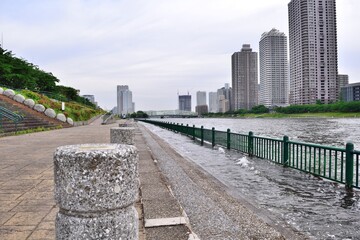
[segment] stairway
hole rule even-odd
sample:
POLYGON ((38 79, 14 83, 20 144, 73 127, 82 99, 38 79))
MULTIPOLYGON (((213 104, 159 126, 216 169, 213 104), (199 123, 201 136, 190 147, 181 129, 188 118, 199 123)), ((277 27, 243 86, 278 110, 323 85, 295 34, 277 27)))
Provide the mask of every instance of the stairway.
POLYGON ((14 122, 6 118, 2 118, 2 126, 0 126, 0 135, 7 135, 19 131, 39 128, 54 129, 60 127, 71 127, 71 125, 67 123, 64 123, 58 120, 50 118, 45 115, 34 110, 3 95, 0 95, 0 106, 4 107, 13 112, 24 117, 23 121, 17 124, 17 127, 14 122))

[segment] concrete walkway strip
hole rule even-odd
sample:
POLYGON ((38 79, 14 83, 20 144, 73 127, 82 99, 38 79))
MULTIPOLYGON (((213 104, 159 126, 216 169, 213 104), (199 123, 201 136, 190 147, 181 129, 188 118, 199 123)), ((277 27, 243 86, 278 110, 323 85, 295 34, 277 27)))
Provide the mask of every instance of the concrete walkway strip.
POLYGON ((150 219, 145 219, 145 227, 147 228, 152 227, 169 226, 177 225, 186 224, 186 219, 183 217, 176 217, 172 218, 168 218, 150 219))

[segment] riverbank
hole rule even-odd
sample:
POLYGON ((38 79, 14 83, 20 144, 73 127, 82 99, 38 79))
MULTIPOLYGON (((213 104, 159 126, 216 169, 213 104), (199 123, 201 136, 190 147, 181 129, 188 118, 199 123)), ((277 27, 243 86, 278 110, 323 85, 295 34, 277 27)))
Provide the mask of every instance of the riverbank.
POLYGON ((360 118, 360 112, 351 113, 333 112, 326 112, 322 113, 299 113, 295 114, 273 113, 268 113, 254 114, 250 113, 246 114, 226 114, 210 116, 205 116, 205 118, 360 118))

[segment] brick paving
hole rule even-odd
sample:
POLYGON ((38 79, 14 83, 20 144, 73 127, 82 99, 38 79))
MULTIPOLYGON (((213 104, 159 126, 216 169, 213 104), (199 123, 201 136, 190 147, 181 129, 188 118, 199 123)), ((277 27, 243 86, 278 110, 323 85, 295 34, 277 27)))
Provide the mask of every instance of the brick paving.
POLYGON ((110 128, 119 124, 103 125, 100 124, 100 118, 90 125, 23 135, 6 137, 0 138, 0 239, 5 240, 12 239, 16 240, 23 239, 55 239, 55 228, 54 224, 55 216, 58 210, 55 204, 53 193, 54 182, 53 181, 53 153, 58 146, 86 143, 110 143, 110 128))

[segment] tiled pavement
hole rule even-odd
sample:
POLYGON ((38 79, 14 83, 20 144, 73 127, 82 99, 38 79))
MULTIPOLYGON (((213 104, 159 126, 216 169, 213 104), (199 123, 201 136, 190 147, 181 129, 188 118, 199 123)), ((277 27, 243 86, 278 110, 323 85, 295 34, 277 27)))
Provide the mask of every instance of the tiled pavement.
POLYGON ((119 124, 101 125, 99 120, 88 126, 77 127, 23 135, 6 137, 0 138, 0 240, 12 239, 16 240, 27 239, 55 239, 54 220, 58 210, 55 204, 53 194, 53 154, 57 146, 73 144, 88 143, 109 143, 110 139, 110 128, 119 124))
MULTIPOLYGON (((17 136, 13 136, 0 138, 0 240, 45 239, 55 239, 55 217, 58 210, 54 201, 53 190, 54 185, 53 176, 53 153, 58 146, 88 143, 110 143, 110 128, 118 126, 121 122, 108 125, 101 125, 99 119, 90 125, 17 136)), ((189 239, 189 229, 183 221, 183 215, 177 201, 170 193, 160 171, 155 165, 149 150, 141 136, 141 132, 137 128, 135 136, 136 144, 139 151, 139 168, 142 197, 135 205, 139 213, 139 240, 189 239), (173 223, 181 220, 181 224, 173 223), (148 225, 144 227, 143 221, 148 225)))

